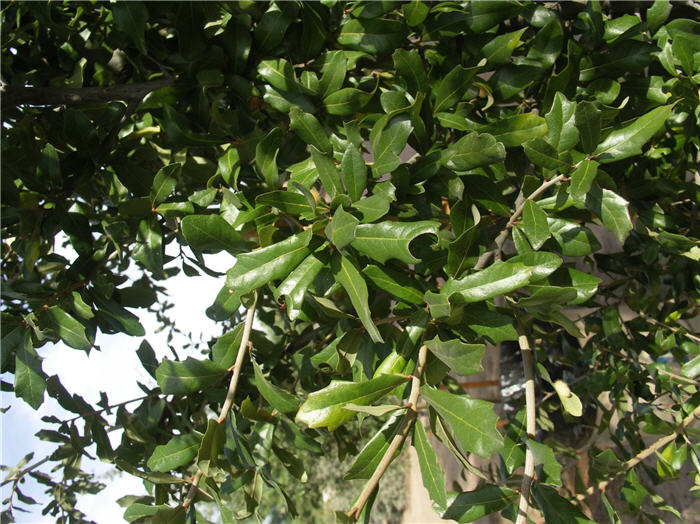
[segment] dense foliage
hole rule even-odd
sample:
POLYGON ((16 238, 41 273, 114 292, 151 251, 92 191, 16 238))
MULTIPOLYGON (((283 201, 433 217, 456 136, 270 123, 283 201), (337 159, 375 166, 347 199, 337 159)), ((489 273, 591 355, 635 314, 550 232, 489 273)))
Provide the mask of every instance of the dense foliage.
POLYGON ((6 3, 2 8, 2 386, 36 409, 48 395, 76 416, 70 420, 47 419, 41 437, 58 443, 49 459, 10 469, 3 521, 32 500, 22 494, 22 479, 29 475, 46 485, 51 498, 44 511, 62 522, 82 522, 75 496, 101 488, 80 467, 80 458, 93 455, 145 481, 151 495, 124 499, 129 522, 204 522, 203 503, 215 503, 224 523, 255 515, 264 492, 274 490, 287 500, 280 513, 295 516, 295 502, 269 472, 282 464, 296 480, 305 478, 304 465, 333 438, 340 453, 357 453, 346 476, 368 482, 340 521, 368 520, 373 496, 388 462, 411 444, 418 453, 423 481, 439 514, 463 523, 500 510, 506 518, 524 523, 526 511, 541 512, 546 522, 588 522, 602 512, 613 523, 626 511, 658 523, 679 512, 654 493, 656 485, 692 471, 700 488, 698 434, 690 425, 699 412, 700 340, 688 327, 699 311, 698 197, 700 41, 697 3, 654 3, 402 2, 6 3), (56 341, 89 353, 107 335, 120 332, 136 337, 137 355, 157 383, 140 402, 110 410, 108 398, 93 406, 79 396, 80 386, 45 374, 37 348, 56 341), (202 273, 221 281, 221 291, 204 314, 227 326, 206 356, 156 359, 133 307, 159 311, 159 281, 202 273), (516 415, 501 425, 494 404, 466 395, 453 376, 474 374, 493 344, 516 342, 522 355, 526 390, 516 415), (432 432, 467 469, 483 479, 473 492, 452 492, 428 439, 432 432), (363 448, 343 424, 364 416, 380 417, 379 428, 363 448), (232 268, 224 275, 206 267, 206 253, 229 252, 232 268), (477 471, 470 462, 472 455, 495 459, 488 471, 477 471), (562 470, 579 465, 574 482, 562 482, 562 470), (54 252, 62 241, 75 253, 71 260, 54 252), (130 282, 124 271, 135 264, 143 277, 130 282), (107 435, 124 429, 116 448, 107 435))

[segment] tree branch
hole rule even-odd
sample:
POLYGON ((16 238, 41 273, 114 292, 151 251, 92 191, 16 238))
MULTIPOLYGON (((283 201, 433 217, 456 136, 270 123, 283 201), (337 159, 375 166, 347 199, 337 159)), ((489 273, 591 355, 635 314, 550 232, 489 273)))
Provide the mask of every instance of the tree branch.
POLYGON ((157 89, 173 85, 175 78, 165 78, 148 82, 99 87, 65 88, 30 87, 6 85, 2 86, 2 110, 22 105, 47 106, 65 105, 80 106, 104 103, 109 101, 120 100, 128 102, 136 100, 140 101, 149 93, 157 89))
MULTIPOLYGON (((224 423, 233 404, 243 362, 246 353, 249 348, 249 340, 255 313, 255 309, 257 302, 257 292, 255 294, 253 302, 248 310, 246 318, 242 337, 235 363, 233 367, 233 374, 230 381, 225 401, 221 409, 217 422, 220 424, 224 423)), ((192 480, 192 484, 182 504, 183 508, 187 509, 193 501, 200 487, 198 487, 203 475, 201 470, 198 470, 192 480)))
POLYGON ((479 258, 473 269, 478 270, 483 269, 492 257, 499 260, 503 245, 507 239, 511 228, 515 225, 515 223, 522 213, 525 205, 528 200, 534 200, 547 189, 565 178, 565 175, 561 174, 553 178, 544 182, 526 198, 517 198, 516 203, 515 210, 511 216, 505 227, 499 234, 494 241, 495 248, 483 253, 479 258))
POLYGON ((417 415, 417 407, 421 376, 425 367, 427 356, 427 346, 423 345, 420 349, 416 366, 412 379, 411 389, 408 401, 408 409, 403 418, 401 427, 398 432, 394 437, 370 479, 368 480, 354 505, 348 513, 348 517, 356 521, 359 517, 364 507, 393 459, 395 454, 405 439, 417 415))
MULTIPOLYGON (((534 358, 533 353, 526 335, 520 333, 518 341, 521 351, 525 380, 526 418, 526 431, 528 438, 534 440, 536 432, 536 408, 534 374, 534 358)), ((525 464, 518 508, 518 513, 516 524, 524 524, 527 519, 527 513, 529 505, 529 500, 531 484, 534 476, 534 457, 530 448, 526 446, 525 464)))

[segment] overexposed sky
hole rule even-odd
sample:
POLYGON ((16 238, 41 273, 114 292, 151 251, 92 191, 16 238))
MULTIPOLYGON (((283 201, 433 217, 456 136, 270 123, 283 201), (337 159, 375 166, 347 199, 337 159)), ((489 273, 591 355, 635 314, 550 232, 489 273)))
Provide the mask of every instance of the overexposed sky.
MULTIPOLYGON (((136 354, 136 350, 143 339, 122 334, 106 335, 98 332, 96 343, 102 351, 91 350, 90 354, 59 344, 48 344, 36 350, 43 359, 43 370, 49 376, 57 374, 65 388, 72 394, 77 394, 93 405, 100 399, 100 391, 106 392, 111 405, 144 395, 135 382, 154 387, 155 381, 143 368, 136 354)), ((54 443, 41 441, 34 436, 38 430, 53 427, 41 421, 41 417, 51 415, 63 420, 76 415, 62 409, 54 399, 45 394, 42 406, 36 411, 11 393, 2 392, 0 404, 3 408, 11 407, 0 419, 2 426, 2 451, 0 463, 7 466, 14 466, 28 453, 35 452, 30 464, 47 456, 58 446, 54 443)), ((224 282, 224 277, 217 279, 209 276, 187 277, 181 272, 178 276, 158 283, 167 289, 169 300, 175 306, 167 312, 183 333, 193 333, 193 340, 204 343, 223 332, 221 326, 207 317, 205 311, 213 302, 224 282)), ((82 470, 97 473, 97 479, 108 486, 99 494, 79 496, 77 507, 90 519, 100 523, 122 522, 123 509, 115 501, 126 494, 146 494, 142 481, 127 474, 113 475, 116 466, 83 458, 82 470)), ((20 486, 24 494, 32 497, 40 504, 33 506, 19 504, 31 513, 13 512, 18 523, 54 523, 56 518, 41 515, 41 510, 50 499, 44 492, 45 487, 28 478, 27 482, 20 486)), ((151 344, 159 360, 173 355, 167 345, 167 332, 157 332, 160 327, 153 314, 144 309, 130 309, 139 317, 146 332, 145 338, 151 344)), ((227 254, 206 256, 207 266, 223 273, 233 265, 234 258, 227 254)), ((176 336, 172 343, 182 360, 187 356, 203 357, 196 349, 182 350, 184 337, 176 336)), ((109 433, 113 447, 117 446, 121 438, 121 430, 109 433)), ((138 269, 132 267, 127 273, 135 278, 140 277, 138 269)), ((9 485, 2 487, 1 501, 9 494, 9 485)), ((14 377, 4 373, 1 379, 12 382, 14 377)), ((49 471, 53 463, 43 464, 40 470, 49 471)), ((135 402, 126 407, 132 412, 139 404, 135 402)), ((86 450, 96 456, 93 445, 86 450)), ((68 253, 60 252, 69 259, 75 258, 68 253)))

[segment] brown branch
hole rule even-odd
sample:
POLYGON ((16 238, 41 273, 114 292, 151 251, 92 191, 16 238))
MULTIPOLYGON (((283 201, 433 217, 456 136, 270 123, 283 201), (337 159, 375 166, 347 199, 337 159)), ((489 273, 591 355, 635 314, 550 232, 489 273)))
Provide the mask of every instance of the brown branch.
MULTIPOLYGON (((220 424, 224 423, 233 404, 242 366, 243 366, 243 360, 248 349, 250 335, 255 314, 255 309, 257 302, 257 292, 254 297, 253 302, 248 310, 244 326, 241 342, 233 369, 233 374, 230 381, 225 401, 221 409, 217 422, 220 424)), ((182 504, 183 508, 187 509, 193 501, 199 489, 199 485, 203 476, 202 470, 198 470, 192 480, 191 486, 182 504)))
MULTIPOLYGON (((528 438, 534 440, 536 432, 536 408, 535 393, 534 370, 534 358, 533 353, 526 335, 520 333, 518 341, 521 351, 524 372, 525 382, 526 416, 526 431, 528 438)), ((529 504, 530 489, 534 475, 534 457, 530 448, 526 446, 525 464, 521 488, 516 524, 522 524, 526 523, 529 504)))
POLYGON ((397 434, 395 435, 370 479, 368 480, 354 505, 348 513, 347 516, 356 521, 359 517, 364 507, 393 459, 395 454, 407 436, 417 415, 417 407, 421 376, 425 367, 427 356, 427 346, 423 345, 420 349, 416 366, 412 379, 411 389, 408 401, 408 409, 403 417, 402 424, 397 434))
POLYGON ((1 99, 2 110, 22 105, 45 106, 55 106, 59 105, 82 106, 103 103, 116 100, 127 101, 140 101, 149 93, 157 89, 173 85, 175 78, 165 78, 148 82, 98 87, 64 88, 30 87, 7 85, 3 85, 1 99))
POLYGON ((508 237, 510 231, 522 213, 525 205, 528 200, 534 200, 546 190, 553 185, 566 178, 562 173, 553 178, 544 182, 526 198, 521 198, 520 195, 516 201, 515 210, 508 221, 505 227, 499 234, 494 241, 495 248, 483 253, 479 258, 473 269, 478 270, 483 269, 490 259, 493 257, 497 260, 500 259, 500 255, 504 244, 508 237))

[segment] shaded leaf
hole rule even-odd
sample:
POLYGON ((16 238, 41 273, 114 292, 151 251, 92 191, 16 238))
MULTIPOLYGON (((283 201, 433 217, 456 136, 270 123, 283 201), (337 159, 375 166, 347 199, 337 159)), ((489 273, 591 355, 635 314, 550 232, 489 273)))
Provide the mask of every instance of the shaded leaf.
POLYGON ((407 277, 404 273, 391 270, 387 268, 374 265, 367 265, 362 271, 372 282, 376 286, 397 298, 411 304, 421 304, 424 302, 423 293, 410 278, 407 277))
POLYGON ((420 420, 416 420, 414 424, 413 438, 412 443, 417 453, 423 484, 427 490, 431 499, 441 508, 447 508, 447 498, 445 486, 445 475, 438 461, 437 456, 433 447, 429 442, 423 425, 420 420))
MULTIPOLYGON (((402 417, 398 415, 394 415, 388 419, 386 423, 369 439, 362 449, 357 455, 353 463, 343 477, 345 480, 356 479, 369 479, 374 472, 400 427, 402 422, 402 417)), ((400 452, 400 448, 395 455, 396 457, 400 452)))
POLYGON ((151 470, 159 472, 168 472, 191 463, 196 456, 199 449, 203 434, 196 432, 181 435, 173 436, 166 444, 157 446, 148 460, 147 465, 151 470))
POLYGON ((472 491, 459 493, 448 493, 447 509, 442 513, 441 518, 448 520, 454 520, 461 524, 475 521, 485 516, 501 510, 514 503, 517 499, 518 493, 513 489, 491 485, 485 485, 472 491))
POLYGON ((585 200, 586 207, 600 218, 607 229, 614 233, 614 235, 623 243, 627 235, 633 228, 628 209, 628 202, 623 198, 611 191, 606 189, 601 189, 597 186, 593 186, 586 195, 585 200))
POLYGON ((205 215, 190 215, 183 218, 181 224, 182 232, 185 239, 192 249, 200 251, 218 251, 225 250, 231 253, 240 253, 246 249, 244 240, 237 231, 219 215, 209 214, 205 215))
POLYGON ((222 378, 227 375, 228 370, 209 360, 200 360, 189 357, 183 361, 173 361, 165 358, 156 370, 156 381, 164 394, 180 394, 184 395, 196 392, 219 383, 222 378))
POLYGON ((312 253, 303 260, 284 280, 276 289, 274 295, 276 300, 283 295, 287 297, 287 313, 291 321, 295 320, 300 313, 305 294, 307 290, 326 263, 325 257, 312 253))
POLYGON ((351 243, 355 238, 356 229, 359 223, 358 219, 343 210, 342 206, 338 206, 331 220, 325 229, 326 236, 336 248, 341 249, 351 243))
POLYGON ((272 384, 264 377, 260 368, 253 358, 252 362, 254 369, 256 386, 259 392, 272 407, 283 413, 288 413, 296 411, 299 405, 299 401, 297 397, 278 387, 272 384))
POLYGON ((527 200, 523 209, 523 228, 534 250, 538 250, 551 235, 548 224, 546 214, 539 205, 531 200, 527 200))
POLYGON ((485 344, 467 344, 462 342, 458 339, 454 339, 443 341, 437 336, 424 343, 432 353, 448 366, 453 371, 461 375, 466 376, 478 373, 483 371, 481 362, 484 355, 485 348, 485 344))
POLYGON ((351 143, 344 153, 341 165, 342 178, 348 194, 353 201, 360 200, 365 189, 367 178, 367 170, 364 159, 356 146, 351 143))
POLYGON ((332 155, 333 149, 331 144, 326 134, 317 119, 312 114, 306 113, 299 108, 295 106, 290 109, 290 128, 305 142, 312 145, 324 154, 332 155))
POLYGON ((488 165, 500 162, 505 159, 505 148, 503 144, 497 141, 492 135, 486 134, 479 134, 475 132, 471 132, 449 146, 442 154, 441 160, 447 167, 460 171, 468 171, 477 167, 488 165))

